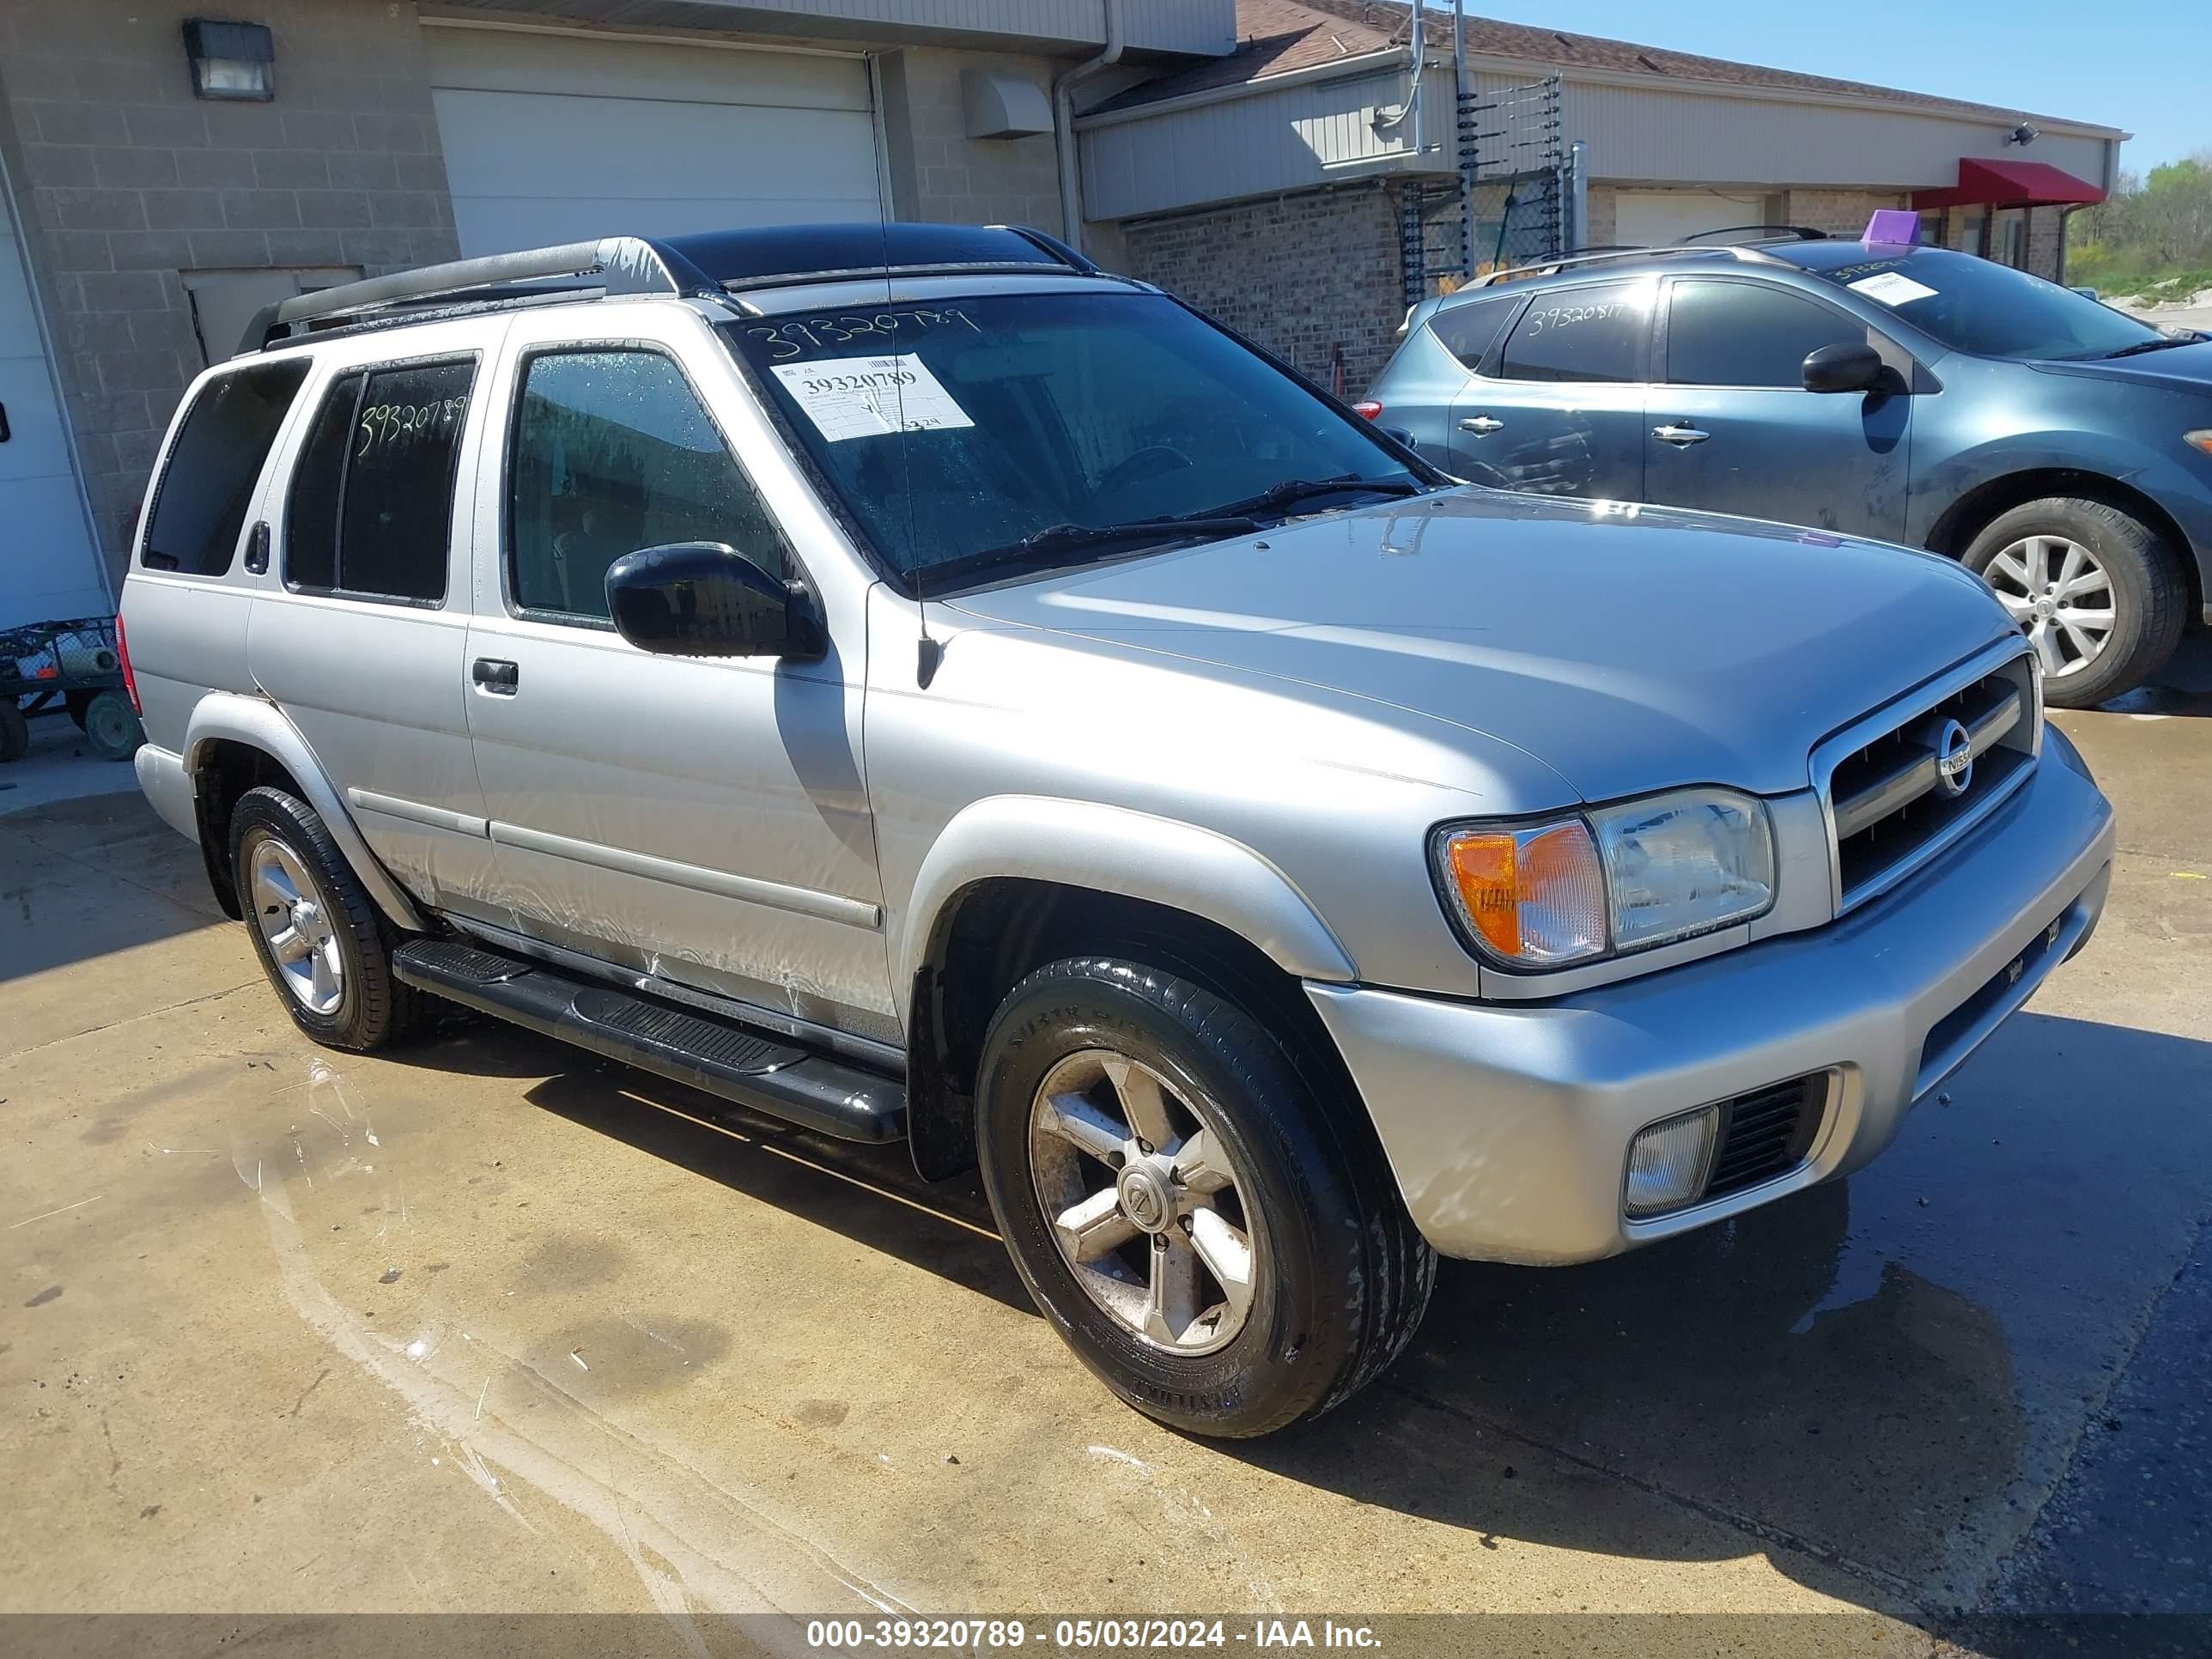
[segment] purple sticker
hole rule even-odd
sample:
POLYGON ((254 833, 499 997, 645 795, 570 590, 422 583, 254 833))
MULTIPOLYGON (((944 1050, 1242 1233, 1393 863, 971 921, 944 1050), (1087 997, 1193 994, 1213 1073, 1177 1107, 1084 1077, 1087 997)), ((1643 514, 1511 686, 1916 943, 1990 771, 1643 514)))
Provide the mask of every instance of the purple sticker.
POLYGON ((1868 243, 1910 246, 1916 243, 1919 228, 1919 215, 1909 210, 1887 209, 1874 210, 1869 221, 1862 240, 1868 243))

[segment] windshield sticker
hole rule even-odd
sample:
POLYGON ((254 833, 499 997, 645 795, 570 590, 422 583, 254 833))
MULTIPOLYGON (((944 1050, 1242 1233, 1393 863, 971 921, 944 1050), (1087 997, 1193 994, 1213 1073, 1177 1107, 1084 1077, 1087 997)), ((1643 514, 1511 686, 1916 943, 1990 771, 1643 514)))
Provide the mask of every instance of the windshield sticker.
POLYGON ((1893 307, 1934 296, 1937 291, 1893 270, 1863 278, 1848 283, 1849 288, 1883 304, 1893 307))
POLYGON ((773 364, 769 368, 826 439, 832 443, 897 432, 971 428, 974 422, 920 358, 910 354, 849 357, 814 365, 773 364))

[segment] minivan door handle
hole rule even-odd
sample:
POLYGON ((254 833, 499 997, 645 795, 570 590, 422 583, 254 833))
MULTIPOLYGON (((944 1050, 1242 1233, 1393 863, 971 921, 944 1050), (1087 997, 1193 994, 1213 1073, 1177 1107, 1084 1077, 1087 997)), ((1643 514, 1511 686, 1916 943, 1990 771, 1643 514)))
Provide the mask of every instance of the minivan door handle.
POLYGON ((519 688, 519 665, 512 660, 478 659, 472 663, 472 681, 489 695, 514 696, 519 688))
POLYGON ((1692 426, 1678 423, 1672 423, 1654 428, 1652 434, 1656 439, 1679 447, 1684 447, 1705 441, 1711 435, 1707 432, 1692 426))
POLYGON ((1458 424, 1461 431, 1478 435, 1486 435, 1503 429, 1504 422, 1486 415, 1479 415, 1462 419, 1458 424))

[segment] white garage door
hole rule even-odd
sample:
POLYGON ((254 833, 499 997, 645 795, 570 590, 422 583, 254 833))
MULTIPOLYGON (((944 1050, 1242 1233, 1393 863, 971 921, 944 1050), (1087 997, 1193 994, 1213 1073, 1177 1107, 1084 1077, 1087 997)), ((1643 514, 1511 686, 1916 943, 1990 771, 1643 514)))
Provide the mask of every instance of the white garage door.
POLYGON ((658 234, 823 220, 879 220, 883 216, 868 73, 860 58, 741 48, 652 45, 507 31, 426 26, 434 98, 463 255, 477 255, 621 234, 658 234))
POLYGON ((0 204, 0 628, 108 614, 111 607, 95 556, 18 241, 4 203, 0 204))
POLYGON ((1709 231, 1762 222, 1769 217, 1766 198, 1761 194, 1734 195, 1698 189, 1620 192, 1616 198, 1615 242, 1625 246, 1663 246, 1680 244, 1691 236, 1709 231))

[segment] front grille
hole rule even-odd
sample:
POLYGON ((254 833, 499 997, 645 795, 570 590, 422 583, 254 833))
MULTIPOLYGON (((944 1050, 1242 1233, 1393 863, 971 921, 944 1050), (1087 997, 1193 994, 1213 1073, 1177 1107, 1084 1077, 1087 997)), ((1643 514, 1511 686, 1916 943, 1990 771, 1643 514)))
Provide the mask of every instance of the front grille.
POLYGON ((1721 1119, 1711 1169, 1703 1197, 1708 1200, 1748 1188, 1792 1170, 1802 1163, 1819 1127, 1828 1092, 1829 1074, 1823 1071, 1785 1081, 1720 1103, 1721 1119))
POLYGON ((2032 672, 2024 656, 1980 676, 1943 689, 1870 737, 1857 728, 1815 754, 1815 782, 1819 782, 1823 757, 1829 763, 1824 787, 1834 828, 1839 912, 1886 890, 1961 835, 2020 783, 2034 763, 2039 721, 2032 672))

